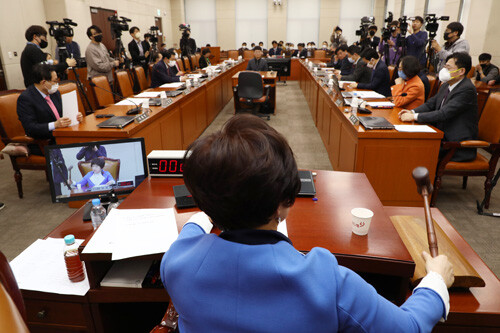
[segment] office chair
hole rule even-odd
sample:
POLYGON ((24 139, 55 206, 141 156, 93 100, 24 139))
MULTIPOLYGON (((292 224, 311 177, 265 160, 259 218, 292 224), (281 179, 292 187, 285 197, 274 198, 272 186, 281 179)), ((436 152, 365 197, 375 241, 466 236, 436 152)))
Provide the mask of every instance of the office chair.
POLYGON ((268 84, 264 86, 262 77, 259 72, 245 71, 239 73, 238 80, 238 84, 236 88, 240 104, 248 106, 252 109, 252 114, 270 120, 269 114, 265 114, 259 113, 260 107, 266 103, 269 103, 270 86, 268 84))

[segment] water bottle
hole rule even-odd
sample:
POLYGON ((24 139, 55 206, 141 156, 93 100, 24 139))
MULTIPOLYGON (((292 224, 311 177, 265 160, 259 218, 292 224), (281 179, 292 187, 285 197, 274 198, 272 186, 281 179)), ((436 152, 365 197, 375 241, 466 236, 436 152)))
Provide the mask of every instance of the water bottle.
POLYGON ((100 199, 93 199, 92 202, 93 207, 91 209, 91 217, 92 223, 94 230, 97 229, 104 220, 106 216, 106 211, 102 205, 101 204, 100 199))
POLYGON ((357 116, 358 104, 359 103, 357 93, 353 93, 353 96, 351 104, 351 111, 352 115, 357 116))
POLYGON ((168 106, 168 102, 166 92, 164 91, 163 90, 160 94, 161 103, 161 107, 165 108, 166 107, 168 106))
POLYGON ((85 275, 83 265, 79 257, 78 247, 75 243, 75 239, 74 235, 68 235, 64 237, 64 239, 66 245, 64 251, 64 257, 67 270, 68 277, 71 282, 79 282, 85 280, 85 275))
POLYGON ((112 196, 110 199, 110 204, 108 206, 107 213, 109 216, 110 211, 113 209, 118 207, 120 203, 118 202, 118 198, 116 196, 112 196))
POLYGON ((191 87, 191 81, 192 80, 188 79, 184 82, 186 82, 186 89, 189 91, 191 87))

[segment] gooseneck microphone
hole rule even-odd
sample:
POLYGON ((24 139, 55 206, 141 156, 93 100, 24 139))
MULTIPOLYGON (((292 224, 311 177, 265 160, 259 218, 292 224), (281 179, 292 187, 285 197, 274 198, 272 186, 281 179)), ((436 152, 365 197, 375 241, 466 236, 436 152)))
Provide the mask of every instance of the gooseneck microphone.
POLYGON ((131 109, 126 112, 127 115, 135 115, 141 112, 141 106, 134 102, 133 100, 126 98, 123 96, 119 94, 106 89, 98 86, 93 82, 91 81, 89 81, 89 85, 93 87, 96 87, 105 91, 121 98, 122 99, 126 99, 134 104, 136 107, 131 109))

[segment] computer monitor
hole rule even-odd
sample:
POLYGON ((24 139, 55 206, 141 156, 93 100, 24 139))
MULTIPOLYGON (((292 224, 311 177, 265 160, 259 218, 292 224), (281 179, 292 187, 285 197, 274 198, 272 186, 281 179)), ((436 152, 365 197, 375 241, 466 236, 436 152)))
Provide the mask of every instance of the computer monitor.
POLYGON ((147 164, 144 138, 135 138, 131 139, 113 140, 46 146, 45 151, 50 186, 53 203, 99 198, 107 194, 112 190, 118 195, 131 193, 147 176, 147 164))

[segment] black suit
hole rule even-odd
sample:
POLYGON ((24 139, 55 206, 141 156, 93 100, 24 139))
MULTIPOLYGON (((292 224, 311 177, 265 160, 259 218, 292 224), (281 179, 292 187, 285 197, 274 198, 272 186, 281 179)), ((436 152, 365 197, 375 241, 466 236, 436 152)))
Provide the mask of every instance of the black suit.
MULTIPOLYGON (((457 84, 448 95, 443 104, 442 103, 449 87, 447 83, 443 84, 436 95, 432 97, 424 104, 418 107, 414 110, 418 115, 417 122, 431 123, 440 130, 444 132, 444 136, 443 141, 448 141, 459 142, 465 140, 473 140, 477 139, 478 129, 478 109, 476 88, 469 78, 465 78, 457 84)), ((473 160, 476 156, 476 149, 461 149, 456 151, 455 155, 452 157, 452 161, 464 161, 473 160)))
POLYGON ((199 60, 199 68, 202 69, 211 65, 211 64, 208 63, 211 61, 207 60, 207 59, 206 57, 202 56, 201 56, 199 60))
POLYGON ((340 70, 340 74, 343 75, 348 75, 352 74, 354 70, 353 65, 348 61, 348 57, 347 56, 335 63, 335 55, 332 55, 331 60, 330 62, 325 65, 328 67, 332 67, 340 70))
POLYGON ((372 41, 371 42, 371 47, 375 49, 377 49, 380 43, 380 37, 374 36, 372 41))
POLYGON ((268 50, 270 51, 268 53, 269 55, 270 56, 278 56, 282 55, 283 51, 282 49, 278 47, 277 49, 272 48, 268 50))
POLYGON ((167 66, 163 60, 162 60, 155 64, 152 69, 151 82, 151 87, 154 88, 158 87, 166 83, 179 82, 181 77, 176 76, 177 70, 175 67, 171 67, 167 66))
MULTIPOLYGON (((22 71, 24 79, 24 83, 27 88, 34 83, 33 74, 33 66, 40 63, 46 63, 47 59, 47 53, 44 53, 39 47, 32 43, 28 43, 22 53, 20 61, 22 71)), ((55 65, 56 72, 61 73, 68 67, 65 61, 55 65)))
POLYGON ((303 48, 301 51, 297 50, 294 51, 292 55, 292 57, 306 58, 307 56, 307 49, 303 48))
POLYGON ((266 71, 270 70, 268 68, 267 62, 266 60, 262 58, 258 60, 255 58, 249 60, 246 70, 257 71, 266 71))
POLYGON ((342 81, 354 81, 360 83, 370 83, 372 70, 368 68, 366 63, 360 58, 357 63, 353 64, 354 70, 352 74, 343 76, 341 78, 342 81))
MULTIPOLYGON (((150 55, 149 54, 147 58, 143 55, 141 57, 139 48, 135 39, 133 39, 128 45, 128 49, 130 53, 132 60, 134 66, 145 65, 149 62, 150 55)), ((148 42, 144 41, 140 41, 143 49, 143 54, 144 54, 148 51, 150 50, 150 46, 148 42)))
POLYGON ((372 72, 371 79, 369 83, 359 83, 358 86, 359 89, 367 89, 372 90, 387 97, 391 96, 390 81, 390 77, 388 69, 386 65, 383 61, 379 60, 375 68, 372 72))

